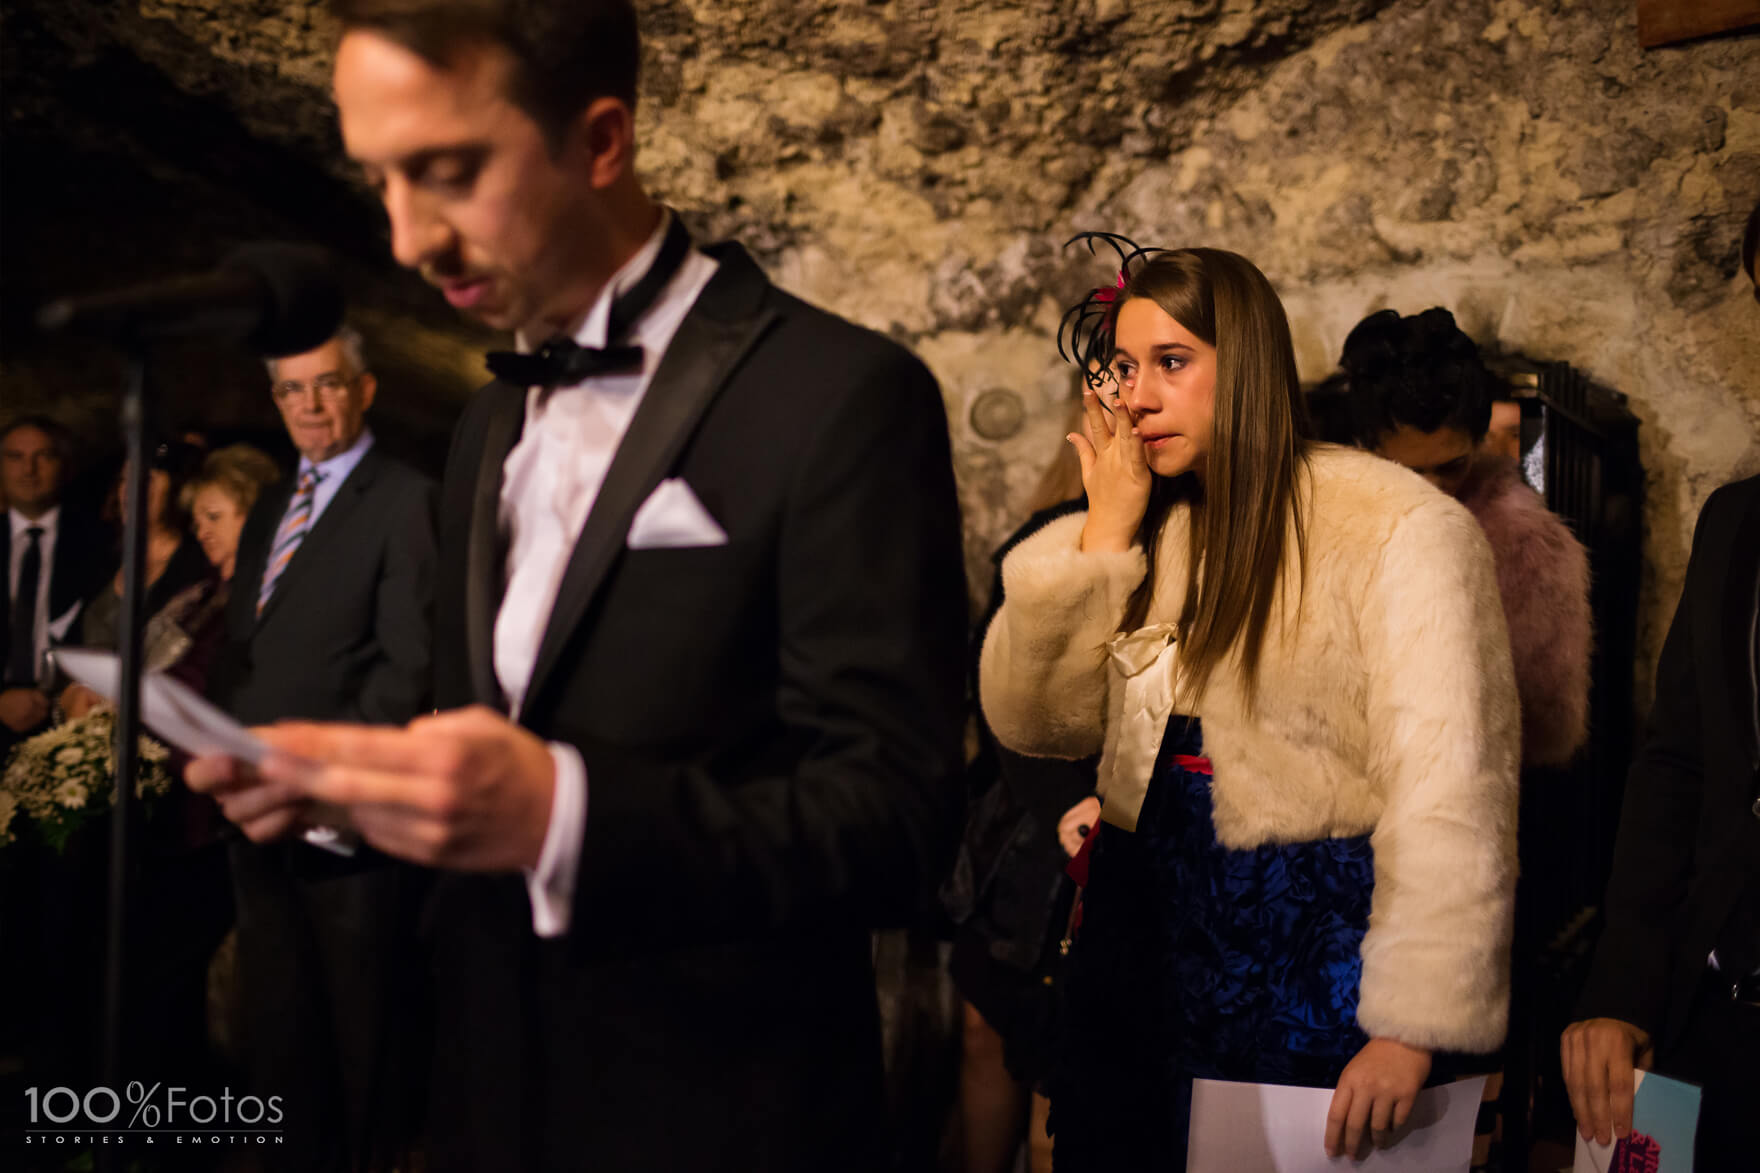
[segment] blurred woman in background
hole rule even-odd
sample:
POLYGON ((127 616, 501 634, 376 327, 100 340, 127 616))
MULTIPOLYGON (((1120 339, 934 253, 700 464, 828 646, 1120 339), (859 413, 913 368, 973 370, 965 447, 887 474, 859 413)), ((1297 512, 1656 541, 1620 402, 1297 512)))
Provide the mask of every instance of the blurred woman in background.
POLYGON ((1482 528, 1493 552, 1521 703, 1523 766, 1552 766, 1566 764, 1586 739, 1589 701, 1591 630, 1588 559, 1584 547, 1521 476, 1503 446, 1486 443, 1498 383, 1447 309, 1437 307, 1406 318, 1389 309, 1368 316, 1347 336, 1340 362, 1348 381, 1349 413, 1359 445, 1415 471, 1465 506, 1482 528))
POLYGON ((211 453, 184 491, 184 502, 192 520, 195 537, 222 581, 229 582, 234 571, 239 538, 246 518, 263 489, 280 478, 280 470, 269 456, 248 444, 234 444, 211 453))

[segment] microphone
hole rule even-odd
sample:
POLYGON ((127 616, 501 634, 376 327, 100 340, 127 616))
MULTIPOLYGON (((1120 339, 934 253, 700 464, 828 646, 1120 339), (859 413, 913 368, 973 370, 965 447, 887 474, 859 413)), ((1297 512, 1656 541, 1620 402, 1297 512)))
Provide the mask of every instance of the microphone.
POLYGON ((241 342, 268 357, 282 357, 314 349, 333 337, 343 318, 343 297, 330 254, 320 247, 263 241, 239 247, 211 274, 175 278, 81 298, 62 298, 43 307, 37 315, 37 325, 46 330, 65 330, 129 344, 200 336, 241 342))

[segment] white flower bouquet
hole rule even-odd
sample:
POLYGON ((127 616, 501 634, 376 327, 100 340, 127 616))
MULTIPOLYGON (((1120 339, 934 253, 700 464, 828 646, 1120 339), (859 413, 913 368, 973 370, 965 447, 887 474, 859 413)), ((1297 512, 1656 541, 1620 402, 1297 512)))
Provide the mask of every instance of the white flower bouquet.
MULTIPOLYGON (((108 812, 114 800, 115 753, 115 712, 110 706, 99 706, 80 718, 62 723, 17 745, 0 776, 0 847, 13 842, 29 822, 45 842, 60 852, 72 835, 88 822, 108 812)), ((169 748, 143 733, 139 738, 139 772, 136 791, 142 797, 162 795, 170 788, 169 748)))

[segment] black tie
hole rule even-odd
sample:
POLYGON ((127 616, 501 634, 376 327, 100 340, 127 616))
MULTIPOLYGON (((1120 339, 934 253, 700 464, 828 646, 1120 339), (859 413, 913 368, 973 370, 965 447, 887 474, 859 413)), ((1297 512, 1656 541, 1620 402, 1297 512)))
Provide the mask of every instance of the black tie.
POLYGON ((676 213, 671 213, 670 224, 654 263, 639 281, 614 299, 609 312, 606 334, 607 347, 600 349, 582 347, 569 338, 560 336, 549 340, 533 353, 491 352, 485 357, 488 368, 497 378, 516 386, 567 386, 597 375, 639 372, 644 356, 642 347, 617 343, 649 308, 687 257, 692 240, 676 213))
POLYGON ((12 606, 10 645, 6 675, 8 683, 19 686, 34 687, 37 682, 37 661, 35 644, 37 603, 41 576, 41 555, 40 540, 44 531, 41 526, 31 526, 26 531, 30 541, 21 560, 17 592, 12 606))

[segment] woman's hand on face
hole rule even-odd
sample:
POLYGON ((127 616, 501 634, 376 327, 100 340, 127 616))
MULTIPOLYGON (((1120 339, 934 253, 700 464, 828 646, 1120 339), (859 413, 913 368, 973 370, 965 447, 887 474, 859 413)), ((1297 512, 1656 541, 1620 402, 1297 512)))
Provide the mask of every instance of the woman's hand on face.
POLYGON ((1327 1117, 1324 1147, 1329 1158, 1347 1154, 1355 1158, 1366 1153, 1365 1141, 1381 1143, 1406 1124, 1416 1097, 1430 1074, 1431 1053, 1384 1037, 1370 1040, 1347 1065, 1341 1075, 1327 1117))
POLYGON ((1136 420, 1120 396, 1112 400, 1110 414, 1100 401, 1100 394, 1116 395, 1116 382, 1097 390, 1092 385, 1084 386, 1085 435, 1071 433, 1067 438, 1078 454, 1089 508, 1080 546, 1085 551, 1120 552, 1131 548, 1148 505, 1153 475, 1147 465, 1144 444, 1134 431, 1136 420))
POLYGON ((1074 857, 1080 849, 1084 840, 1098 819, 1101 809, 1101 801, 1093 796, 1084 799, 1068 810, 1060 819, 1057 826, 1058 841, 1068 856, 1074 857))

